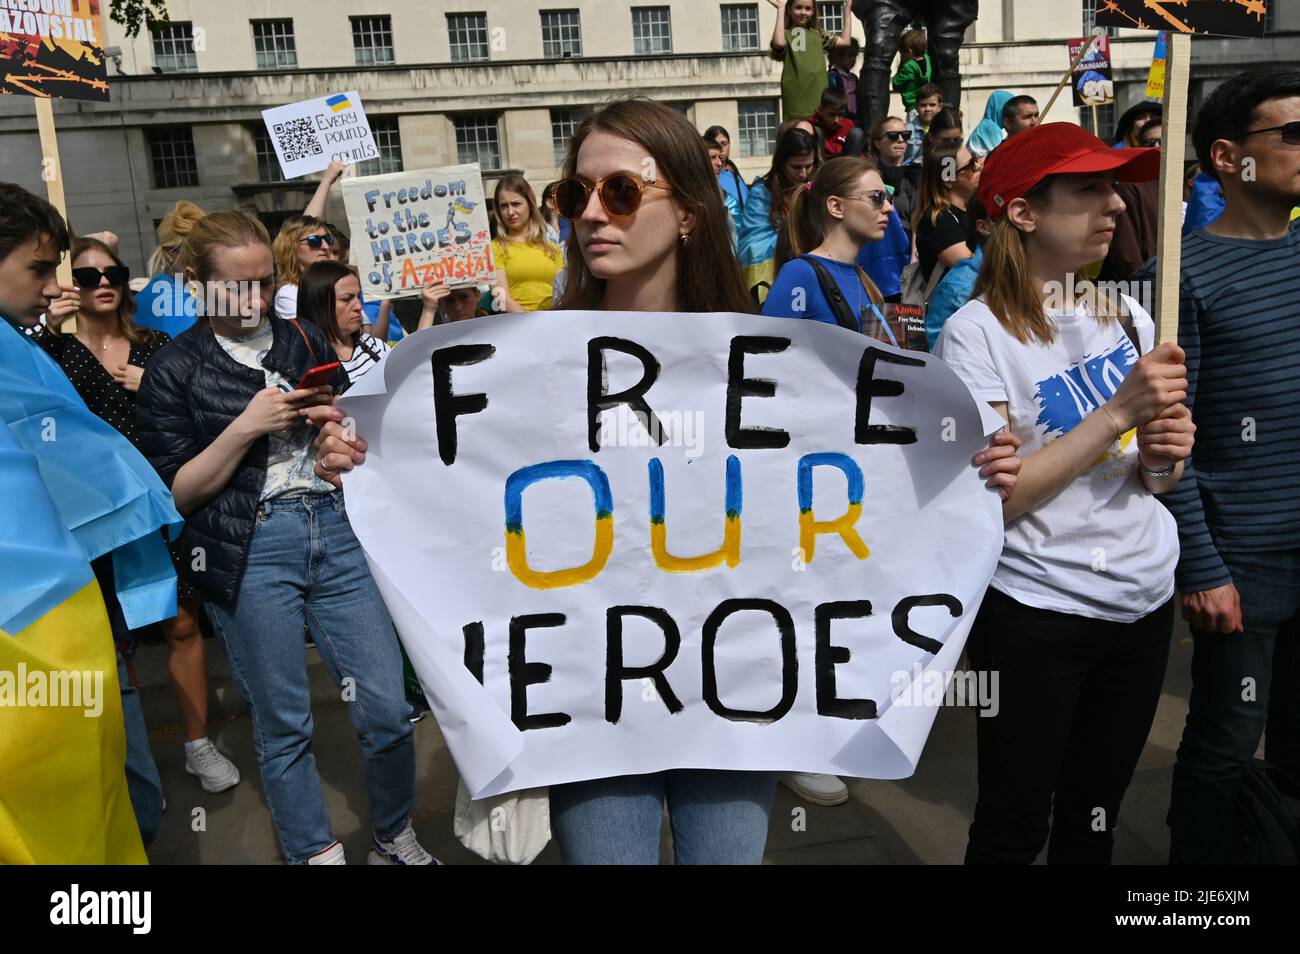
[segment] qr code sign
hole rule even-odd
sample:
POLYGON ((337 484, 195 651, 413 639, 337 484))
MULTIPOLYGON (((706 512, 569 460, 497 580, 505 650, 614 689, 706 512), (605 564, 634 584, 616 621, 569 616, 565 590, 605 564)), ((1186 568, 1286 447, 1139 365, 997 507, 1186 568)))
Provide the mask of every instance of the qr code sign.
POLYGON ((273 124, 273 131, 278 143, 284 162, 288 163, 322 154, 324 150, 317 137, 316 132, 310 117, 305 117, 273 124))

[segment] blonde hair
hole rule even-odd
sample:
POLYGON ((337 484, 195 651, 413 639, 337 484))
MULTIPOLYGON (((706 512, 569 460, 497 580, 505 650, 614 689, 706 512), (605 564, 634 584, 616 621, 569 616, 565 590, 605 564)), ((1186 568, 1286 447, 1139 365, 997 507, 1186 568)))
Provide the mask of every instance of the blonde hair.
MULTIPOLYGON (((1047 314, 1045 289, 1033 280, 1030 272, 1026 247, 1030 239, 1027 233, 1021 232, 1004 214, 996 221, 991 234, 983 246, 983 258, 970 299, 982 299, 1005 330, 1024 345, 1034 341, 1048 345, 1055 341, 1058 330, 1056 322, 1047 314)), ((1077 296, 1098 323, 1104 325, 1127 316, 1127 307, 1119 297, 1114 303, 1087 280, 1075 283, 1077 296)), ((1044 206, 1050 201, 1050 192, 1055 176, 1048 176, 1023 197, 1033 205, 1044 206)))
MULTIPOLYGON (((132 343, 139 343, 152 337, 153 331, 140 328, 133 323, 132 316, 136 309, 134 296, 127 284, 120 288, 121 299, 115 316, 117 333, 132 343)), ((68 261, 74 267, 77 258, 89 251, 97 251, 109 257, 117 267, 125 267, 124 262, 112 248, 101 240, 92 238, 76 238, 73 242, 68 261)), ((57 336, 65 333, 63 328, 64 322, 54 321, 48 323, 48 329, 57 336)))
POLYGON ((158 245, 149 260, 147 267, 150 275, 160 274, 166 265, 169 257, 174 262, 179 254, 181 245, 195 223, 204 216, 203 210, 190 200, 180 200, 163 218, 156 230, 158 245))
MULTIPOLYGON (((827 209, 826 200, 833 196, 844 196, 855 187, 864 173, 878 169, 874 160, 866 157, 837 157, 826 162, 818 170, 811 182, 811 188, 796 187, 791 203, 787 226, 788 240, 792 257, 803 255, 823 242, 827 234, 837 223, 827 209)), ((872 303, 878 306, 883 303, 883 295, 868 275, 858 266, 857 271, 872 303)))
POLYGON ((285 220, 272 245, 277 277, 277 287, 289 284, 298 284, 305 269, 299 258, 298 247, 302 240, 314 233, 322 231, 330 235, 330 230, 324 221, 313 216, 303 215, 294 215, 285 220))
POLYGON ((546 225, 534 192, 524 177, 516 173, 511 173, 504 176, 498 181, 494 190, 494 214, 498 227, 497 238, 501 251, 501 259, 508 259, 511 242, 508 236, 508 230, 500 215, 500 196, 502 192, 509 191, 520 195, 525 201, 528 211, 528 217, 525 225, 523 242, 543 250, 550 258, 561 259, 560 249, 553 243, 546 240, 546 225))
POLYGON ((232 249, 256 244, 271 247, 270 235, 260 221, 244 212, 236 210, 227 210, 206 215, 195 223, 182 243, 180 263, 182 268, 192 270, 196 279, 203 284, 210 280, 212 273, 212 253, 214 249, 221 248, 232 249))

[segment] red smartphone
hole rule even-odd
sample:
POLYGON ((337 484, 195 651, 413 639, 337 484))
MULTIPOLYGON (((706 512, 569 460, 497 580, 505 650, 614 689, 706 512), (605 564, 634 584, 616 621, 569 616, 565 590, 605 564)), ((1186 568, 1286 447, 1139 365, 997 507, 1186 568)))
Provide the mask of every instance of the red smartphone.
POLYGON ((340 363, 336 361, 318 366, 307 372, 297 385, 298 390, 330 385, 335 374, 340 367, 340 363))

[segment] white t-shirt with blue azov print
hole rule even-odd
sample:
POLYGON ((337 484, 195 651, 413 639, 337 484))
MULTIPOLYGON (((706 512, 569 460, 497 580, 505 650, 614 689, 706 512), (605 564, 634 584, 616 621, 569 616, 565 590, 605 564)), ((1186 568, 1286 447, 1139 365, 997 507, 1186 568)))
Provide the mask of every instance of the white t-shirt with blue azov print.
MULTIPOLYGON (((1162 605, 1173 594, 1178 548, 1176 524, 1169 512, 1143 487, 1138 470, 1137 431, 1128 431, 1062 492, 1006 525, 1004 549, 991 586, 1021 602, 1039 608, 1119 622, 1133 622, 1162 605)), ((1053 344, 1021 343, 1005 330, 982 300, 972 300, 953 314, 945 324, 934 350, 981 400, 1008 403, 1011 430, 1022 440, 1022 458, 1064 435, 1111 398, 1139 356, 1120 322, 1099 323, 1080 306, 1075 312, 1051 312, 1059 330, 1053 344)), ((1143 354, 1152 349, 1155 331, 1151 318, 1133 299, 1125 297, 1143 354)))

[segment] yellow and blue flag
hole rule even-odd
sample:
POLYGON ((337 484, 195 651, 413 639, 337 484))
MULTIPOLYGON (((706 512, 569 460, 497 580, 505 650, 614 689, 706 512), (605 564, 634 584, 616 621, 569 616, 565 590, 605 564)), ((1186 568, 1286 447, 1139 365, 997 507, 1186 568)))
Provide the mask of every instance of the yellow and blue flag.
POLYGON ((0 539, 0 729, 0 862, 57 863, 132 863, 146 860, 125 784, 125 739, 113 640, 102 596, 89 565, 91 560, 111 552, 118 595, 128 626, 133 629, 176 614, 176 581, 161 531, 176 531, 182 523, 167 490, 149 464, 121 434, 89 411, 57 364, 4 320, 0 319, 0 495, 6 532, 0 539))
POLYGON ((346 94, 338 94, 326 99, 326 104, 332 111, 337 112, 352 108, 352 105, 346 94))
POLYGON ((757 178, 751 187, 737 226, 738 256, 746 286, 751 289, 761 289, 758 296, 760 301, 766 297, 766 291, 776 279, 775 254, 777 242, 777 232, 771 223, 772 197, 765 183, 757 178))

